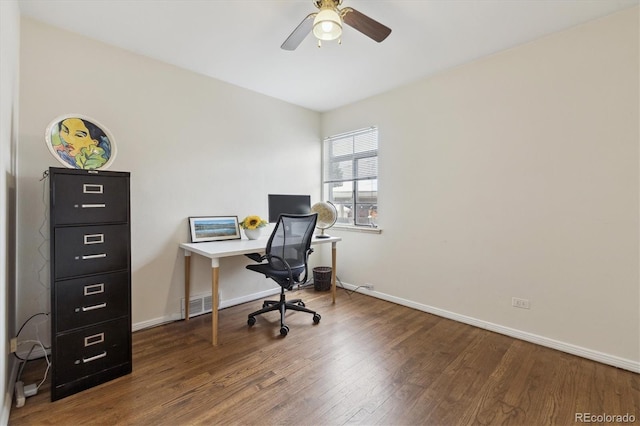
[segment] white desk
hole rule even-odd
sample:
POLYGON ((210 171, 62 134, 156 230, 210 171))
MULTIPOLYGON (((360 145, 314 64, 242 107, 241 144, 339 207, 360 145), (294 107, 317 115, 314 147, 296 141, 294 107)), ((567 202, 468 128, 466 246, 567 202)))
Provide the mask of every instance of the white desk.
MULTIPOLYGON (((218 298, 219 276, 219 259, 223 257, 237 256, 252 253, 263 253, 266 247, 268 240, 268 236, 255 240, 249 240, 245 239, 195 243, 181 243, 180 247, 184 249, 185 263, 185 320, 189 320, 190 274, 190 267, 191 254, 194 253, 211 259, 212 275, 212 345, 218 345, 218 312, 219 302, 218 298)), ((335 304, 336 292, 336 246, 337 242, 341 241, 341 237, 318 238, 314 237, 311 243, 313 245, 331 243, 332 247, 332 267, 331 284, 332 300, 335 304)))

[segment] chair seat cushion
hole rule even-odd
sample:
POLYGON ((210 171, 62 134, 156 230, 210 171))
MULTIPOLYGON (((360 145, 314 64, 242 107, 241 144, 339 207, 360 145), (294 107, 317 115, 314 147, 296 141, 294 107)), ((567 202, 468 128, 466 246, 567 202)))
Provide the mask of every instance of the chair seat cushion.
MULTIPOLYGON (((289 288, 289 287, 295 283, 288 283, 289 278, 289 274, 288 270, 284 269, 277 269, 268 263, 263 263, 259 264, 250 264, 246 266, 246 268, 263 274, 267 277, 275 280, 282 286, 289 288)), ((297 281, 304 270, 304 265, 299 267, 292 267, 292 273, 294 281, 297 281)))

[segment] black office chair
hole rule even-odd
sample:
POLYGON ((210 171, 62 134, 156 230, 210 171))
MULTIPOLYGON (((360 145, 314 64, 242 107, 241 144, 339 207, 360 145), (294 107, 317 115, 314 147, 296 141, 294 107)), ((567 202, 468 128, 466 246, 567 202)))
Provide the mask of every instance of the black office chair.
POLYGON ((281 318, 280 334, 285 337, 290 329, 285 323, 285 314, 288 309, 313 314, 313 324, 319 323, 321 316, 316 312, 306 308, 303 300, 297 299, 286 301, 285 296, 285 290, 291 290, 297 284, 304 284, 308 279, 307 266, 308 256, 314 251, 310 247, 317 219, 317 213, 306 215, 297 215, 281 214, 268 241, 264 256, 257 253, 246 254, 246 256, 259 263, 247 265, 247 269, 261 273, 277 282, 281 287, 280 301, 268 300, 263 302, 263 308, 248 315, 248 325, 253 326, 256 321, 255 316, 272 311, 279 311, 281 318))

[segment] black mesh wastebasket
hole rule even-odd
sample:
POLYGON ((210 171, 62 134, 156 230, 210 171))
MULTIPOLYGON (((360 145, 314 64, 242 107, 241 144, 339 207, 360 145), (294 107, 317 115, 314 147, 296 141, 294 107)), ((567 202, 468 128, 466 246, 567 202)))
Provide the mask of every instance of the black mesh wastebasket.
POLYGON ((319 291, 328 291, 331 287, 331 281, 332 267, 314 267, 313 270, 314 290, 319 291))

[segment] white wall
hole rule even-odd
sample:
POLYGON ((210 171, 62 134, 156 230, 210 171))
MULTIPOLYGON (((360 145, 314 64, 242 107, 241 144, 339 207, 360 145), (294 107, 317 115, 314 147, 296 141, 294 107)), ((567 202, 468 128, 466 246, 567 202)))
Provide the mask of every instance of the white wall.
POLYGON ((378 124, 380 129, 380 180, 379 221, 383 232, 379 235, 331 231, 345 238, 339 249, 339 277, 354 285, 373 283, 378 295, 463 319, 554 345, 604 359, 640 371, 639 214, 639 78, 638 7, 536 41, 448 71, 376 97, 324 114, 322 128, 324 136, 378 124), (512 296, 531 300, 531 310, 511 308, 512 296))
MULTIPOLYGON (((380 235, 330 231, 345 238, 338 248, 338 270, 341 280, 351 284, 375 283, 378 296, 523 334, 557 342, 636 366, 640 360, 638 241, 638 8, 474 62, 373 98, 322 115, 312 112, 25 19, 22 23, 19 179, 19 319, 49 307, 47 289, 39 284, 41 263, 39 228, 44 221, 43 183, 37 181, 46 167, 59 165, 44 146, 44 128, 57 115, 73 112, 89 115, 106 125, 115 136, 120 153, 111 169, 132 171, 133 263, 133 321, 144 325, 176 317, 182 292, 183 258, 176 245, 188 239, 186 219, 191 214, 266 214, 267 192, 311 193, 313 202, 319 198, 319 134, 330 135, 375 124, 380 125, 380 223, 384 231, 380 235), (511 308, 511 296, 531 299, 531 310, 511 308)), ((264 289, 265 280, 243 269, 243 258, 222 261, 222 301, 264 289)), ((209 264, 195 257, 194 292, 209 290, 209 264)))
MULTIPOLYGON (((51 27, 29 19, 22 19, 21 55, 21 115, 19 135, 19 259, 20 319, 48 308, 48 268, 43 275, 38 270, 45 261, 37 249, 43 240, 38 230, 45 220, 46 205, 42 201, 44 184, 38 180, 49 166, 61 166, 47 150, 44 139, 45 127, 57 116, 69 113, 88 115, 107 127, 114 136, 119 152, 110 170, 131 171, 132 255, 132 307, 134 328, 178 318, 183 290, 183 255, 177 244, 189 240, 187 217, 198 215, 238 215, 240 219, 249 214, 267 215, 267 193, 310 193, 314 202, 320 199, 320 114, 308 110, 51 27)), ((270 284, 264 278, 242 268, 249 260, 238 258, 221 261, 221 302, 265 290, 270 284)), ((194 256, 192 294, 211 292, 210 263, 194 256)))
POLYGON ((16 318, 15 266, 15 222, 16 148, 18 113, 19 47, 20 18, 17 1, 0 1, 0 178, 0 288, 0 320, 2 324, 0 328, 0 388, 2 399, 2 408, 0 412, 0 424, 7 424, 13 394, 12 377, 15 373, 16 359, 9 352, 9 340, 15 331, 16 318))

